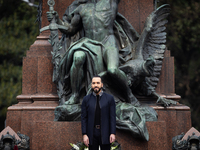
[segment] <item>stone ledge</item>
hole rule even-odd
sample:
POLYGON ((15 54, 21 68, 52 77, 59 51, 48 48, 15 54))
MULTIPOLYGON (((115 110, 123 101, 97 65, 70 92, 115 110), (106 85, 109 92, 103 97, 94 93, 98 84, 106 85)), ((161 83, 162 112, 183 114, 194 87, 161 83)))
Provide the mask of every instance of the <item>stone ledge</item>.
POLYGON ((29 95, 25 95, 21 94, 23 95, 19 95, 18 94, 17 99, 20 103, 21 100, 23 102, 27 100, 30 101, 30 100, 33 101, 58 101, 59 99, 58 95, 56 94, 37 94, 29 95))

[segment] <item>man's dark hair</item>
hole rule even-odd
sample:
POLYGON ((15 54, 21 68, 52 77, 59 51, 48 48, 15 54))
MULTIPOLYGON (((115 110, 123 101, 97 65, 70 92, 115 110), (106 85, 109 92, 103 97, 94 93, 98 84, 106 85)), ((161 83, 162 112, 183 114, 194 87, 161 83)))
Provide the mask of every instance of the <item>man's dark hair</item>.
POLYGON ((102 83, 103 83, 102 80, 101 76, 97 75, 94 75, 92 79, 95 78, 100 78, 102 83))

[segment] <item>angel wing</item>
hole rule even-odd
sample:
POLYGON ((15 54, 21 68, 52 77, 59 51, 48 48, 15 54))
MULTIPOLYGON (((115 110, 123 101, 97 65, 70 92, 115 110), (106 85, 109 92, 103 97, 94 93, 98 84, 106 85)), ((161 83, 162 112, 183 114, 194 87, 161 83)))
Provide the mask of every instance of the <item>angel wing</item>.
POLYGON ((151 85, 151 86, 156 87, 159 80, 159 78, 162 66, 162 62, 164 57, 164 53, 166 49, 166 44, 165 46, 166 38, 166 34, 165 29, 166 29, 165 25, 166 25, 168 21, 166 19, 169 14, 170 9, 168 4, 165 4, 156 9, 154 12, 152 12, 146 20, 144 29, 142 33, 138 42, 138 46, 136 49, 136 57, 139 57, 145 60, 151 56, 153 56, 155 60, 155 64, 153 70, 153 75, 150 77, 146 77, 148 78, 151 85))

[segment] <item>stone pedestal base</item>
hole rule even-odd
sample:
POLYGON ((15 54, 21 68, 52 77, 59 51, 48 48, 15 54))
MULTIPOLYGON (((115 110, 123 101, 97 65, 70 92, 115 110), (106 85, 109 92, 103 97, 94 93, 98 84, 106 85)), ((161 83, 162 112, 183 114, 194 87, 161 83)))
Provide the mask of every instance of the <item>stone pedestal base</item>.
MULTIPOLYGON (((30 150, 46 150, 50 149, 55 150, 68 150, 72 147, 68 143, 77 143, 78 141, 82 141, 81 126, 81 122, 54 122, 54 109, 58 104, 52 101, 47 101, 45 105, 43 101, 41 106, 39 101, 33 103, 28 105, 26 104, 20 104, 14 105, 8 108, 7 117, 7 126, 10 126, 15 132, 19 131, 23 134, 29 135, 30 139, 30 150)), ((149 133, 150 139, 148 142, 132 137, 130 133, 119 130, 117 130, 116 140, 121 144, 123 150, 135 149, 140 150, 155 150, 160 149, 167 150, 171 149, 172 145, 172 138, 177 135, 181 134, 183 132, 187 132, 191 127, 190 108, 186 106, 181 105, 177 106, 173 106, 166 108, 160 106, 154 105, 150 105, 158 112, 158 121, 154 122, 148 122, 146 123, 149 133)))

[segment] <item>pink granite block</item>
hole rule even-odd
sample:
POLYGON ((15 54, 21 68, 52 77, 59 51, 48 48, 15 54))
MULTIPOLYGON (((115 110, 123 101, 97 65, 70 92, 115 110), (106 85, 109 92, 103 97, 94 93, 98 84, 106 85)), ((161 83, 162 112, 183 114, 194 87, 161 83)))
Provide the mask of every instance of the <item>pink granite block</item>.
POLYGON ((17 134, 17 131, 20 131, 21 127, 21 111, 15 111, 17 110, 13 111, 7 111, 6 122, 6 126, 10 126, 17 134))
POLYGON ((174 93, 175 93, 175 89, 174 86, 175 88, 174 75, 174 58, 172 57, 165 57, 164 59, 162 71, 164 75, 164 78, 162 79, 163 83, 162 88, 163 86, 163 94, 168 95, 174 93))
POLYGON ((31 140, 34 145, 33 144, 31 150, 36 150, 41 149, 39 150, 55 149, 64 150, 71 149, 71 145, 70 147, 69 143, 75 143, 79 141, 82 141, 81 126, 80 122, 53 122, 48 121, 50 122, 35 122, 35 124, 33 128, 33 135, 31 140))
MULTIPOLYGON (((168 147, 167 131, 166 128, 166 122, 162 121, 158 121, 154 122, 146 122, 147 127, 149 134, 148 148, 146 149, 151 150, 158 150, 162 148, 162 150, 169 150, 168 147)), ((141 147, 143 146, 142 144, 141 147)))
POLYGON ((132 1, 120 1, 118 10, 119 12, 120 13, 125 16, 126 19, 130 22, 137 32, 139 32, 140 27, 139 20, 140 19, 139 16, 140 18, 139 12, 140 14, 140 9, 138 5, 138 1, 134 0, 132 1))
MULTIPOLYGON (((81 123, 79 122, 52 122, 36 121, 32 122, 26 122, 26 124, 30 126, 26 128, 32 127, 32 133, 28 134, 32 134, 31 143, 35 143, 31 145, 31 149, 35 150, 38 149, 44 150, 51 149, 55 149, 64 150, 69 149, 72 147, 68 144, 71 143, 76 143, 79 141, 83 142, 82 141, 81 128, 81 123)), ((137 138, 133 138, 130 134, 122 131, 117 130, 117 134, 116 139, 121 145, 123 150, 124 149, 133 149, 142 150, 146 149, 153 150, 158 149, 161 147, 166 147, 167 143, 166 132, 166 126, 165 122, 161 121, 162 122, 147 122, 147 128, 148 128, 151 139, 147 142, 137 138)), ((24 133, 27 130, 23 130, 24 133)), ((164 148, 164 150, 169 150, 165 148, 164 148)))
POLYGON ((22 86, 22 94, 34 94, 36 93, 37 83, 37 71, 38 73, 37 66, 37 59, 36 57, 32 58, 28 57, 30 58, 24 57, 23 62, 23 69, 22 86))
MULTIPOLYGON (((52 104, 48 103, 51 101, 35 101, 35 102, 26 106, 21 106, 16 105, 9 109, 8 114, 8 123, 11 128, 17 128, 16 131, 21 131, 21 133, 28 135, 31 139, 31 149, 71 149, 69 143, 75 143, 82 140, 81 129, 81 122, 53 122, 54 116, 55 102, 51 100, 52 104), (17 107, 24 110, 17 114, 17 107), (13 118, 14 121, 17 115, 17 121, 11 122, 13 118), (10 110, 15 110, 15 112, 10 110)), ((191 124, 189 107, 183 106, 177 106, 166 108, 168 109, 158 106, 154 106, 154 107, 158 113, 158 121, 154 122, 147 122, 146 124, 149 134, 149 141, 147 142, 136 137, 133 137, 130 133, 121 130, 117 130, 116 139, 121 145, 123 149, 130 149, 145 150, 143 149, 152 150, 158 149, 161 147, 165 150, 171 149, 172 138, 182 132, 186 132, 191 124)), ((39 98, 42 98, 41 94, 39 98)))
POLYGON ((116 140, 117 140, 119 144, 121 144, 122 149, 128 150, 128 149, 132 150, 130 149, 135 149, 140 150, 147 149, 148 147, 148 142, 137 138, 135 138, 128 132, 126 132, 122 130, 117 130, 116 135, 116 140))
POLYGON ((52 93, 54 85, 54 83, 52 81, 53 68, 51 60, 53 58, 49 57, 39 57, 38 60, 38 70, 37 87, 37 93, 52 93))
POLYGON ((48 57, 53 55, 51 55, 52 48, 51 44, 48 42, 49 36, 38 36, 36 41, 35 41, 33 45, 32 44, 29 51, 27 51, 27 57, 35 57, 44 56, 48 57))
POLYGON ((179 135, 183 132, 185 133, 192 127, 191 120, 191 112, 189 111, 177 111, 177 123, 178 121, 177 128, 177 135, 179 135))
POLYGON ((175 87, 174 70, 174 57, 168 56, 170 55, 170 51, 168 49, 165 53, 165 56, 163 60, 161 73, 160 75, 158 84, 156 88, 156 92, 166 95, 175 95, 175 87))
POLYGON ((47 3, 48 0, 43 0, 42 3, 43 4, 42 7, 42 14, 41 18, 42 22, 41 23, 41 27, 47 26, 49 23, 47 19, 47 17, 46 12, 49 11, 49 7, 47 3))
POLYGON ((166 129, 167 137, 167 141, 169 141, 167 146, 169 150, 171 147, 172 142, 171 142, 173 137, 176 135, 177 135, 177 122, 178 124, 177 119, 176 110, 169 110, 165 109, 167 110, 159 110, 158 115, 158 120, 161 121, 165 121, 166 123, 166 129))
MULTIPOLYGON (((50 110, 36 110, 36 108, 35 106, 35 110, 30 111, 26 110, 23 111, 21 115, 23 116, 21 117, 23 121, 23 122, 30 121, 53 121, 54 119, 54 109, 50 110)), ((22 124, 25 125, 27 124, 22 124)))

